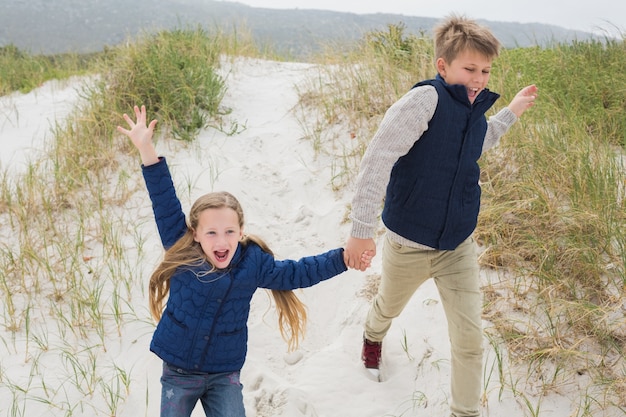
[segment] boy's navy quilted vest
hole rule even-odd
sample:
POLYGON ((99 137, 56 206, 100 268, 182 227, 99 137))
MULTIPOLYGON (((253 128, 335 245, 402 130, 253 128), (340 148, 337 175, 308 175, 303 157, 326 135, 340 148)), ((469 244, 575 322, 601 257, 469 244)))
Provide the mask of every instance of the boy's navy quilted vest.
POLYGON ((439 94, 437 107, 427 129, 406 155, 400 158, 393 167, 386 194, 382 218, 386 227, 409 240, 440 250, 453 250, 470 235, 476 227, 480 204, 479 167, 477 162, 480 157, 487 128, 485 113, 500 96, 486 89, 481 92, 472 105, 469 101, 465 87, 460 85, 448 85, 438 75, 436 79, 424 81, 413 86, 433 85, 439 94))

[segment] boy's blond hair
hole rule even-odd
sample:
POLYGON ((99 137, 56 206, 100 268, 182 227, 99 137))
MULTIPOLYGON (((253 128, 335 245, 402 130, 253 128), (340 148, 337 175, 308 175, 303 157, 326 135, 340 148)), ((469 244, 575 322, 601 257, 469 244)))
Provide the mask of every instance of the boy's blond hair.
POLYGON ((490 59, 496 58, 499 54, 501 44, 487 27, 482 26, 472 20, 462 16, 451 15, 434 29, 435 49, 435 60, 442 58, 450 64, 461 52, 468 50, 474 51, 479 53, 490 59))

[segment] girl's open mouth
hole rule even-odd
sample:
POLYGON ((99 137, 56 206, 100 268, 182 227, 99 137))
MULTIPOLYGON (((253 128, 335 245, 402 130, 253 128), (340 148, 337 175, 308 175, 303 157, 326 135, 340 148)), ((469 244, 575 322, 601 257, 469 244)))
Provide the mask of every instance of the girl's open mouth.
POLYGON ((229 251, 227 250, 225 251, 215 251, 214 254, 217 261, 222 262, 226 260, 228 256, 229 251))

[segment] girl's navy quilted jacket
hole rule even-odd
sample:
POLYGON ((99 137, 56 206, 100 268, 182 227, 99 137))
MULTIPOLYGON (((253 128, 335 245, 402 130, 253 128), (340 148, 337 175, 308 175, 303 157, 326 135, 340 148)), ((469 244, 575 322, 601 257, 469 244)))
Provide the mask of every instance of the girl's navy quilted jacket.
MULTIPOLYGON (((205 268, 181 268, 171 277, 169 297, 161 319, 154 333, 150 349, 168 364, 193 372, 214 373, 237 371, 241 369, 246 358, 248 333, 247 324, 251 299, 257 288, 286 290, 308 287, 342 273, 347 269, 343 260, 343 249, 339 248, 316 256, 305 257, 298 261, 288 260, 278 261, 251 242, 247 247, 239 246, 229 268, 208 274, 197 274, 211 269, 208 263, 205 268)), ((164 247, 168 248, 185 233, 187 226, 184 214, 176 194, 165 158, 161 158, 158 164, 141 167, 152 203, 156 222, 164 247)))

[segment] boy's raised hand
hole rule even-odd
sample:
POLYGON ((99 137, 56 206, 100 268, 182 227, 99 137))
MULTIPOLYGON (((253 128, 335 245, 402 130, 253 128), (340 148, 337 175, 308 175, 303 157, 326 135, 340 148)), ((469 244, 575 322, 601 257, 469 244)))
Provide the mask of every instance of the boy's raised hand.
POLYGON ((136 119, 135 123, 127 114, 123 114, 123 117, 131 129, 126 129, 120 126, 117 126, 117 131, 129 137, 134 146, 137 148, 140 154, 143 165, 146 166, 157 163, 159 159, 153 144, 152 139, 157 120, 153 120, 146 126, 146 109, 143 104, 140 108, 134 105, 134 111, 136 119))
POLYGON ((519 118, 526 110, 534 105, 537 94, 538 88, 534 85, 529 85, 518 92, 511 102, 507 107, 519 118))

